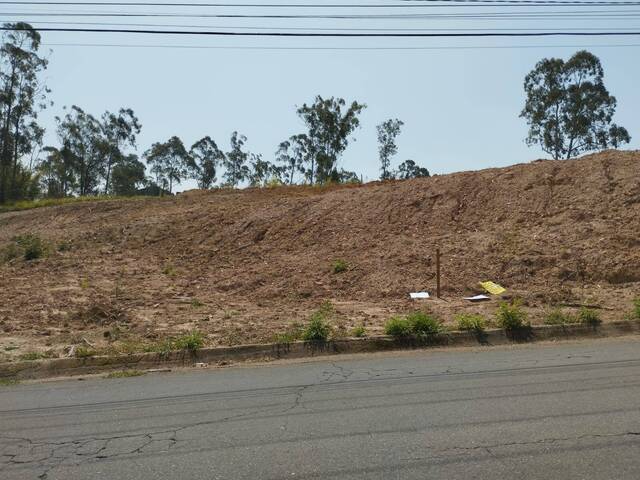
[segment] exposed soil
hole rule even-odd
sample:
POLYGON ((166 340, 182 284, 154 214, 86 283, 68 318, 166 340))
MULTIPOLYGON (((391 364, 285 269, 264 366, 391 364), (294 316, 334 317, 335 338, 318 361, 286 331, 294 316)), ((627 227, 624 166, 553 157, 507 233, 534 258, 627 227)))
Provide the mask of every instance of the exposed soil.
POLYGON ((546 309, 557 304, 597 306, 603 321, 622 319, 631 309, 632 298, 640 296, 640 152, 609 151, 569 161, 540 161, 504 168, 437 176, 426 179, 334 187, 283 187, 266 189, 193 191, 171 198, 89 202, 0 214, 0 248, 7 248, 17 235, 36 234, 46 241, 51 251, 46 257, 29 261, 19 258, 0 264, 0 359, 51 349, 52 355, 62 355, 64 347, 84 343, 99 348, 129 344, 129 349, 195 329, 205 332, 208 345, 265 342, 295 322, 305 322, 324 300, 332 301, 337 313, 335 322, 345 330, 363 324, 369 333, 381 333, 388 316, 426 308, 449 324, 459 312, 478 312, 493 317, 499 298, 478 305, 465 302, 461 297, 478 292, 478 281, 492 279, 507 288, 507 296, 520 297, 533 323, 541 323, 546 309), (443 300, 409 301, 409 291, 435 291, 435 250, 442 250, 443 300), (347 271, 333 274, 332 263, 339 258, 349 263, 347 271))

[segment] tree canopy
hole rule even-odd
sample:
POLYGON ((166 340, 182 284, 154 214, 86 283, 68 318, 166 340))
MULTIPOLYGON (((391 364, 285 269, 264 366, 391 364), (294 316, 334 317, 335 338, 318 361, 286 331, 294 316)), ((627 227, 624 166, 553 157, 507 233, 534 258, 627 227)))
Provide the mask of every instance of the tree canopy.
POLYGON ((529 145, 537 144, 555 159, 571 158, 581 153, 598 149, 615 148, 631 140, 628 131, 612 122, 617 103, 616 98, 609 93, 604 84, 604 73, 600 60, 588 51, 579 51, 566 61, 556 58, 542 59, 526 77, 524 83, 526 98, 525 106, 520 116, 526 119, 529 129, 526 141, 529 145))

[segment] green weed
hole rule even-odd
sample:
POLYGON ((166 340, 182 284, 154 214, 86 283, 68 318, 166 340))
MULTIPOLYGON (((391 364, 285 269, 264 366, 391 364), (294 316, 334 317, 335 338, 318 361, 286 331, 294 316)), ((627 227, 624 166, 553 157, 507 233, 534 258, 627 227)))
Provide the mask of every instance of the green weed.
POLYGON ((633 314, 636 318, 636 319, 640 319, 640 298, 636 298, 633 302, 634 307, 633 314))
POLYGON ((455 317, 456 321, 458 330, 465 331, 471 331, 479 333, 484 332, 487 326, 487 322, 485 318, 481 315, 477 314, 459 314, 455 317))
POLYGON ((16 379, 10 378, 3 378, 5 379, 0 379, 0 387, 5 386, 10 386, 19 384, 20 381, 16 379))
POLYGON ((362 338, 367 336, 367 333, 365 328, 362 324, 358 326, 354 327, 351 332, 351 336, 357 338, 362 338))
POLYGON ((188 334, 175 338, 172 342, 172 349, 179 350, 187 350, 193 352, 203 347, 204 343, 204 336, 201 332, 197 331, 193 331, 188 334))
POLYGON ((384 331, 386 335, 397 337, 407 337, 411 335, 411 325, 406 317, 395 316, 392 317, 386 322, 384 331))
POLYGON ((496 314, 496 318, 498 326, 508 331, 515 331, 529 326, 529 324, 526 320, 526 313, 521 309, 519 301, 515 300, 509 304, 505 302, 501 303, 496 314))
POLYGON ((595 310, 584 307, 583 306, 578 314, 578 319, 580 323, 587 325, 594 326, 598 325, 603 322, 600 318, 599 313, 595 310))
POLYGON ((306 341, 321 342, 327 341, 332 331, 331 327, 326 319, 326 315, 320 311, 313 313, 309 323, 303 331, 302 334, 302 339, 306 341))
POLYGON ((411 331, 415 336, 425 336, 439 334, 442 330, 442 323, 434 317, 423 312, 415 312, 410 314, 406 318, 410 325, 411 331))
POLYGON ((162 271, 163 274, 169 277, 173 277, 177 276, 177 272, 176 268, 172 265, 170 264, 166 264, 168 265, 165 265, 162 271))
POLYGON ((555 308, 546 314, 544 319, 544 323, 548 325, 564 325, 568 324, 575 323, 575 318, 569 314, 564 312, 560 308, 555 308))
POLYGON ((87 358, 92 357, 96 355, 96 351, 90 348, 83 346, 78 346, 75 351, 75 357, 78 358, 87 358))
POLYGON ((339 259, 333 262, 332 266, 332 270, 334 274, 338 274, 347 271, 349 267, 349 265, 346 261, 339 259))

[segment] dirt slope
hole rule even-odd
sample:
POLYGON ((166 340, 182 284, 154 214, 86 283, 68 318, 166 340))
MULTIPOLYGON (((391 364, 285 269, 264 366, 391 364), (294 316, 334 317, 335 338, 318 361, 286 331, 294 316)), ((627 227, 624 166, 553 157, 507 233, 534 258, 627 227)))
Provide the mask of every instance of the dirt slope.
POLYGON ((294 321, 302 321, 324 300, 332 300, 344 327, 365 323, 370 332, 378 332, 388 315, 426 306, 450 322, 455 311, 495 311, 495 304, 467 305, 459 297, 474 291, 479 280, 494 279, 525 300, 535 322, 540 318, 538 307, 560 302, 601 304, 605 321, 622 317, 634 296, 640 294, 640 152, 610 151, 569 161, 539 161, 505 168, 461 173, 407 181, 327 188, 300 187, 237 191, 189 192, 175 198, 92 202, 0 214, 0 248, 16 236, 34 232, 53 246, 49 257, 29 262, 17 259, 0 266, 0 344, 20 344, 19 351, 44 345, 57 346, 78 342, 80 336, 99 344, 116 324, 124 338, 158 338, 195 327, 207 333, 210 344, 264 341, 294 321), (406 299, 410 291, 435 290, 435 247, 442 248, 444 300, 415 304, 406 299), (335 275, 330 266, 335 259, 344 259, 351 268, 335 275), (62 243, 71 248, 56 249, 62 243))

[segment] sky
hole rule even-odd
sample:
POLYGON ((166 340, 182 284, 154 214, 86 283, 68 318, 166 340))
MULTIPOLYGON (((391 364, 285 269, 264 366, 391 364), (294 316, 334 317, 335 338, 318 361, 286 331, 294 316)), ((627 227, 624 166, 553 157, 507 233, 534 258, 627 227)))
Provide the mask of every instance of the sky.
MULTIPOLYGON (((376 125, 389 118, 400 118, 405 124, 398 140, 399 152, 392 162, 394 166, 409 158, 437 174, 509 165, 549 157, 540 150, 526 146, 527 124, 518 116, 524 104, 523 79, 542 57, 567 57, 584 47, 602 59, 607 89, 619 99, 615 122, 627 128, 633 138, 628 148, 640 149, 640 89, 636 86, 640 73, 640 36, 618 37, 486 38, 450 39, 422 38, 232 38, 120 34, 43 32, 43 40, 50 62, 45 77, 54 105, 39 116, 47 131, 46 142, 56 144, 54 116, 64 114, 63 106, 77 105, 96 116, 125 107, 133 108, 142 124, 137 151, 141 154, 153 143, 177 135, 188 146, 207 134, 228 151, 230 135, 235 129, 248 137, 247 148, 272 161, 278 143, 305 129, 296 115, 296 107, 313 101, 316 95, 340 97, 368 104, 353 139, 340 161, 340 166, 373 181, 379 176, 376 125)), ((640 29, 640 19, 631 15, 619 18, 494 20, 426 18, 370 20, 358 19, 148 19, 73 17, 68 21, 223 26, 232 31, 234 27, 294 28, 528 28, 535 29, 567 28, 640 29)), ((51 17, 16 16, 9 13, 113 11, 103 7, 1 6, 0 17, 7 20, 52 21, 51 17)), ((491 5, 482 11, 576 11, 576 7, 531 7, 509 10, 491 5)), ((120 7, 119 11, 185 12, 185 8, 120 7)), ((268 9, 193 9, 189 12, 273 12, 268 9)), ((336 11, 328 9, 312 9, 314 13, 336 11)), ((186 182, 181 189, 192 188, 194 183, 186 182)), ((394 9, 393 14, 416 11, 394 9)))

